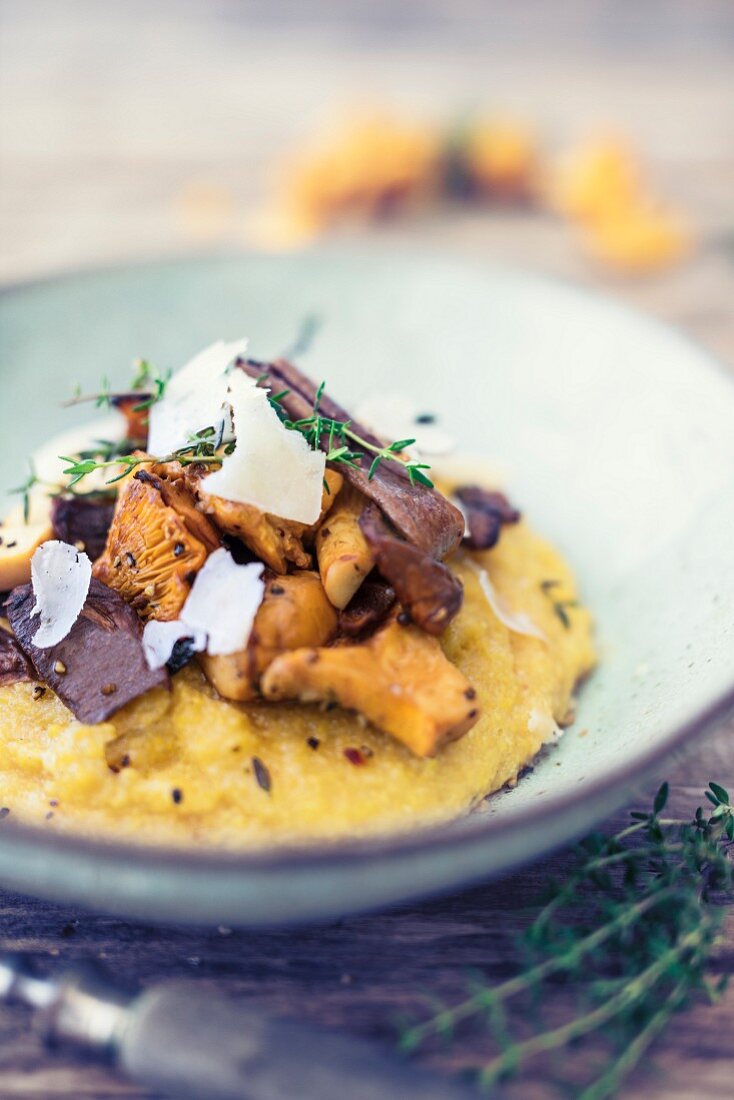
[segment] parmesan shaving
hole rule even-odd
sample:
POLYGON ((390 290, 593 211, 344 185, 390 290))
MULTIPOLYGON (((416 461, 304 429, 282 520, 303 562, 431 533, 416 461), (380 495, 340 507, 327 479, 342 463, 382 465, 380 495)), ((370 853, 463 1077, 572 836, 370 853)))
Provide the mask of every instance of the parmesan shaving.
POLYGON ((546 641, 546 637, 525 612, 513 612, 505 604, 493 586, 488 572, 472 559, 467 557, 466 562, 473 571, 477 574, 480 585, 490 607, 497 618, 512 632, 546 641))
POLYGON ((543 745, 557 743, 563 735, 564 731, 555 721, 551 714, 537 709, 533 709, 530 714, 528 721, 527 726, 529 732, 539 734, 543 745))
POLYGON ((184 638, 192 638, 192 649, 200 652, 205 649, 212 655, 226 655, 241 651, 246 647, 265 588, 262 578, 263 563, 237 565, 227 548, 220 548, 211 554, 198 574, 182 610, 180 619, 173 622, 150 621, 146 624, 143 635, 143 645, 149 666, 153 669, 162 668, 170 658, 176 642, 184 638))
POLYGON ((175 645, 184 638, 192 640, 192 651, 201 652, 206 648, 206 635, 200 632, 194 631, 180 620, 172 621, 149 620, 145 625, 142 641, 145 657, 149 667, 153 670, 162 669, 171 658, 175 645))
POLYGON ((236 436, 235 452, 223 459, 222 467, 207 478, 205 484, 206 492, 234 502, 252 505, 269 514, 308 525, 316 522, 320 516, 325 466, 325 453, 313 450, 300 432, 285 428, 268 399, 267 393, 242 371, 236 371, 229 378, 229 394, 236 436))
POLYGON ((35 601, 31 616, 40 615, 40 625, 33 638, 33 644, 40 648, 48 648, 57 644, 67 636, 78 619, 87 597, 91 580, 92 566, 89 557, 69 544, 50 539, 37 548, 31 560, 31 578, 35 601))
POLYGON ((231 342, 218 341, 201 351, 175 374, 167 385, 165 396, 150 408, 148 449, 151 454, 163 456, 186 446, 194 434, 212 426, 221 442, 230 442, 233 438, 232 422, 227 400, 227 392, 230 379, 227 372, 234 360, 245 353, 247 341, 243 339, 231 342))

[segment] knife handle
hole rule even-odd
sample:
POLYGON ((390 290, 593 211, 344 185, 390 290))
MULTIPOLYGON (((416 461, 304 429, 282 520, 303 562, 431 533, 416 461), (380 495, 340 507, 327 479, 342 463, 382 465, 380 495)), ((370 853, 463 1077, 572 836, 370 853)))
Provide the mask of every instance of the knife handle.
POLYGON ((143 993, 129 1007, 126 1025, 117 1038, 117 1058, 122 1069, 145 1087, 186 1100, 346 1100, 469 1100, 478 1094, 386 1053, 370 1042, 319 1029, 296 1020, 272 1017, 251 1006, 192 987, 191 983, 165 983, 143 993))

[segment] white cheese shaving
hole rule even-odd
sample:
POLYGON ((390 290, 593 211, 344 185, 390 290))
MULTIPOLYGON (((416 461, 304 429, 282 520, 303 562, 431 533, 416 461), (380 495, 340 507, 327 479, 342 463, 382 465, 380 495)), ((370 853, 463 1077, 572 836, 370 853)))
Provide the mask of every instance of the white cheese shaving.
POLYGON ((194 630, 180 620, 170 621, 151 620, 146 623, 143 633, 142 644, 147 663, 152 670, 162 669, 171 658, 175 645, 184 638, 191 639, 192 651, 201 652, 206 648, 206 634, 194 630))
POLYGON ((466 562, 473 571, 477 574, 481 588, 495 616, 510 630, 515 633, 533 637, 546 641, 546 637, 525 612, 514 612, 509 609, 495 589, 487 571, 471 558, 467 557, 466 562))
POLYGON ((555 721, 551 714, 537 709, 533 709, 530 714, 527 725, 528 732, 540 734, 541 738, 542 744, 554 744, 558 742, 563 735, 564 731, 555 721))
POLYGON ((211 554, 198 574, 181 612, 180 619, 173 622, 149 621, 144 628, 143 645, 148 665, 153 669, 161 668, 169 660, 176 642, 184 638, 191 638, 193 650, 201 652, 205 649, 212 655, 227 655, 243 650, 247 645, 257 611, 262 601, 265 587, 262 577, 264 567, 261 562, 238 566, 227 548, 221 548, 211 554))
POLYGON ((40 615, 40 625, 32 640, 38 648, 48 648, 55 645, 67 636, 77 620, 87 598, 91 580, 92 565, 88 556, 67 543, 51 540, 38 547, 31 560, 31 578, 35 601, 31 616, 40 615))
POLYGON ((229 382, 228 369, 236 358, 244 354, 248 342, 243 339, 231 342, 218 341, 201 351, 173 376, 167 386, 163 399, 152 406, 149 415, 148 451, 152 454, 162 457, 187 445, 192 435, 208 427, 214 427, 218 437, 225 443, 233 439, 232 423, 227 401, 227 391, 229 382))
POLYGON ((408 439, 415 439, 413 447, 406 449, 406 453, 425 455, 440 455, 447 454, 455 449, 456 441, 432 420, 428 423, 420 423, 421 413, 417 406, 407 397, 398 393, 383 392, 372 395, 363 400, 356 409, 356 420, 362 423, 387 442, 408 439))
POLYGON ((207 634, 207 651, 213 655, 226 655, 242 650, 249 639, 254 619, 263 597, 265 586, 261 578, 264 568, 263 563, 237 564, 228 550, 221 548, 210 555, 197 577, 182 611, 182 619, 188 626, 207 634))
POLYGON ((325 453, 312 449, 300 432, 285 428, 268 399, 265 391, 243 372, 235 371, 229 378, 229 395, 234 421, 236 444, 232 455, 224 457, 222 467, 207 478, 204 484, 205 491, 231 501, 252 505, 269 514, 310 525, 318 520, 320 514, 325 466, 325 453))

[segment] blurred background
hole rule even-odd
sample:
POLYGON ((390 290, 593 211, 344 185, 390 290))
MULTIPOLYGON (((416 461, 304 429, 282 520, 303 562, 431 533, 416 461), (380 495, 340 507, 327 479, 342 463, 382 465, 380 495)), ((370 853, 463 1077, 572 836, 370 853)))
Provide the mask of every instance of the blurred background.
POLYGON ((131 0, 0 0, 0 280, 6 283, 75 267, 216 249, 311 247, 318 239, 369 238, 377 247, 442 249, 540 270, 603 287, 685 327, 726 358, 734 351, 734 4, 729 0, 131 0))

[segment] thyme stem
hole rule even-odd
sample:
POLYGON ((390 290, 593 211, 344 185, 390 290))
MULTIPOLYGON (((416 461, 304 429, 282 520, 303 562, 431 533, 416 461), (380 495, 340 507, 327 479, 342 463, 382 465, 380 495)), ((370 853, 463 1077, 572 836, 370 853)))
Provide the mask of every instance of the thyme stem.
POLYGON ((659 979, 673 962, 677 961, 690 949, 699 945, 702 940, 701 930, 694 930, 685 936, 643 971, 632 981, 625 984, 619 991, 598 1008, 582 1015, 555 1029, 543 1032, 523 1042, 514 1044, 483 1067, 480 1073, 480 1082, 483 1087, 491 1086, 524 1058, 563 1047, 589 1033, 594 1031, 640 999, 659 979))
POLYGON ((603 1074, 580 1094, 578 1100, 606 1100, 617 1092, 620 1083, 638 1063, 656 1037, 662 1032, 670 1018, 685 1001, 688 985, 686 979, 681 979, 664 1001, 661 1006, 617 1059, 615 1059, 603 1074))
POLYGON ((519 941, 528 963, 514 976, 494 986, 473 980, 468 996, 453 1006, 440 1005, 431 1016, 402 1032, 403 1049, 412 1050, 431 1037, 450 1036, 459 1024, 483 1019, 495 1051, 474 1069, 485 1088, 520 1070, 530 1058, 562 1051, 593 1033, 613 1039, 617 1047, 585 1083, 568 1082, 580 1100, 605 1100, 617 1091, 626 1074, 636 1066, 669 1019, 695 991, 706 992, 712 1000, 721 994, 726 980, 710 981, 705 970, 720 941, 724 907, 711 902, 733 897, 734 806, 726 789, 713 781, 706 792, 708 816, 700 806, 691 822, 661 815, 668 797, 667 783, 658 790, 651 813, 632 813, 633 822, 610 838, 593 835, 580 847, 583 857, 577 869, 544 906, 519 941), (584 1003, 559 1026, 542 1025, 543 993, 556 987, 558 978, 575 978, 584 1003), (521 1014, 525 1026, 518 1035, 507 1002, 518 996, 520 1009, 535 1005, 536 1033, 527 1036, 527 1010, 521 1014))
POLYGON ((551 958, 485 992, 480 991, 451 1009, 441 1013, 441 1022, 437 1024, 437 1016, 411 1029, 404 1036, 404 1049, 413 1049, 427 1037, 440 1033, 449 1022, 454 1025, 486 1010, 490 1001, 502 1001, 527 990, 551 975, 565 970, 576 964, 582 957, 600 946, 618 931, 630 926, 662 901, 675 895, 674 889, 660 890, 631 907, 624 908, 615 918, 577 942, 567 952, 551 958))

